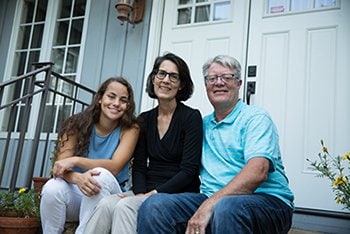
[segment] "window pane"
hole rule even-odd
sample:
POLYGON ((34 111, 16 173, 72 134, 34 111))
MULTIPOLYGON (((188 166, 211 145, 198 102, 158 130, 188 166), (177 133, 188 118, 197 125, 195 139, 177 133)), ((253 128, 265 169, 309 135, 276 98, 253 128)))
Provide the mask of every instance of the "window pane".
POLYGON ((70 13, 71 9, 72 0, 61 0, 61 11, 58 16, 58 19, 70 17, 70 13))
POLYGON ((310 9, 312 8, 312 4, 311 0, 292 0, 291 3, 291 10, 293 11, 297 11, 310 9))
POLYGON ((327 7, 331 7, 336 6, 336 0, 316 0, 315 5, 316 8, 327 7))
POLYGON ((25 2, 24 0, 24 5, 22 14, 21 23, 27 23, 32 22, 34 10, 35 2, 34 0, 26 0, 25 2))
POLYGON ((178 9, 178 20, 177 24, 179 25, 184 24, 189 24, 191 21, 191 8, 184 8, 182 9, 178 9))
POLYGON ((62 48, 58 48, 56 49, 52 49, 51 61, 54 63, 53 70, 58 73, 62 73, 63 67, 64 53, 64 49, 62 48))
POLYGON ((57 119, 56 125, 56 129, 59 129, 60 126, 64 120, 68 118, 68 117, 72 115, 71 114, 72 106, 68 105, 69 106, 65 105, 63 106, 59 106, 58 121, 57 119))
POLYGON ((47 6, 47 0, 39 0, 38 3, 38 5, 35 20, 36 22, 45 21, 47 6))
POLYGON ((60 45, 65 45, 66 43, 67 38, 68 34, 69 22, 68 20, 64 21, 61 21, 56 23, 56 27, 55 38, 54 44, 55 46, 60 45))
POLYGON ((80 47, 72 47, 74 48, 69 48, 68 51, 66 64, 65 73, 75 73, 76 71, 78 60, 80 47))
POLYGON ((22 94, 18 96, 18 97, 26 95, 29 93, 29 89, 28 91, 29 87, 29 80, 23 80, 25 81, 21 83, 24 83, 23 90, 22 89, 22 94))
POLYGON ((1 127, 1 131, 12 131, 15 129, 12 127, 15 123, 16 116, 15 116, 17 113, 17 107, 16 105, 13 109, 10 107, 5 108, 0 111, 1 117, 2 115, 1 127))
POLYGON ((230 11, 231 13, 230 6, 231 6, 230 2, 221 2, 223 3, 218 3, 214 4, 214 13, 213 20, 225 20, 230 18, 230 11))
POLYGON ((196 0, 196 3, 208 2, 208 0, 196 0))
POLYGON ((17 76, 24 74, 24 70, 26 62, 26 52, 17 52, 15 53, 14 62, 14 67, 13 65, 14 71, 13 69, 12 75, 17 76))
POLYGON ((31 27, 30 25, 28 26, 20 26, 19 31, 17 42, 17 44, 16 48, 19 49, 24 49, 29 47, 28 42, 29 44, 30 30, 31 32, 31 27))
POLYGON ((286 1, 288 0, 269 0, 268 5, 268 10, 267 12, 271 14, 276 13, 281 13, 286 11, 287 9, 287 3, 286 1))
POLYGON ((72 25, 70 39, 69 44, 80 44, 81 40, 82 32, 83 28, 83 24, 84 20, 82 19, 78 19, 80 20, 74 20, 72 21, 72 25))
POLYGON ((51 105, 46 105, 45 108, 44 120, 43 127, 43 132, 52 132, 54 126, 53 123, 56 112, 56 108, 58 107, 51 105))
POLYGON ((31 69, 33 63, 38 62, 39 62, 40 52, 41 51, 31 51, 29 55, 29 59, 27 68, 27 72, 29 72, 31 69))
MULTIPOLYGON (((19 115, 19 119, 17 127, 17 131, 21 131, 22 129, 22 125, 23 121, 25 124, 25 120, 23 119, 25 114, 25 106, 20 106, 19 109, 20 113, 19 115)), ((25 126, 27 127, 23 130, 26 132, 27 132, 28 126, 25 126)))
MULTIPOLYGON (((63 93, 69 96, 72 96, 73 92, 73 88, 74 88, 70 83, 66 82, 65 81, 62 85, 62 93, 63 93)), ((67 76, 65 77, 71 80, 74 80, 75 77, 73 76, 67 76)), ((69 100, 67 100, 67 102, 72 102, 69 100)))
POLYGON ((85 14, 86 0, 76 0, 74 8, 73 16, 84 16, 85 14))
POLYGON ((202 6, 196 7, 195 20, 195 22, 204 22, 209 21, 210 11, 210 6, 208 5, 204 6, 202 6))
POLYGON ((17 81, 15 84, 14 89, 14 94, 11 100, 12 100, 16 99, 20 97, 22 93, 22 87, 24 82, 23 80, 19 80, 21 81, 17 81))
POLYGON ((40 24, 38 25, 34 25, 33 37, 32 38, 31 48, 39 48, 41 47, 43 32, 44 28, 44 24, 40 24))
POLYGON ((179 0, 179 5, 184 5, 193 3, 193 0, 179 0))

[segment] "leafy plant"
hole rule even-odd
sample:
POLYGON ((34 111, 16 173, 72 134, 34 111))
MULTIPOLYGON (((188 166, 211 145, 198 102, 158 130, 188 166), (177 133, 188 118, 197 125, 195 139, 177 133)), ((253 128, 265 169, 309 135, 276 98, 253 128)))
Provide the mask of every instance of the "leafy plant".
POLYGON ((318 155, 319 161, 312 161, 307 159, 310 163, 312 170, 320 172, 317 176, 322 177, 328 178, 331 182, 332 189, 335 194, 335 199, 336 203, 342 204, 345 209, 350 209, 350 185, 349 181, 350 163, 350 151, 342 156, 333 156, 329 153, 327 148, 324 144, 323 140, 321 140, 322 151, 318 155))
POLYGON ((34 192, 34 190, 29 190, 22 188, 17 191, 12 192, 10 191, 0 191, 0 216, 8 216, 9 213, 16 217, 22 217, 29 218, 38 217, 39 219, 40 213, 39 206, 40 202, 40 198, 38 193, 34 192))

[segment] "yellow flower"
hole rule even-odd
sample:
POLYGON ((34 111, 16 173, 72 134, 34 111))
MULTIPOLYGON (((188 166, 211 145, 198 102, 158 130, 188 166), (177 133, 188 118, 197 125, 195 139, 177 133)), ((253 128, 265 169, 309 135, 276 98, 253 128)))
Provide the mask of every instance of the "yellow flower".
POLYGON ((26 189, 24 188, 20 188, 18 192, 18 193, 22 194, 20 193, 25 193, 26 191, 26 189))
POLYGON ((342 156, 342 159, 344 160, 348 159, 346 160, 350 160, 350 151, 348 152, 342 156))
POLYGON ((342 197, 338 196, 336 198, 336 202, 338 205, 341 201, 341 198, 342 197))
POLYGON ((333 186, 337 186, 343 184, 348 184, 348 180, 345 176, 341 175, 340 174, 334 182, 333 181, 333 186))
POLYGON ((321 140, 322 151, 318 155, 319 161, 310 161, 308 158, 307 160, 311 163, 312 169, 321 173, 321 176, 319 174, 316 176, 325 177, 331 180, 332 185, 332 189, 335 194, 335 201, 340 204, 342 204, 344 209, 350 209, 350 180, 349 182, 350 175, 348 174, 350 171, 350 151, 342 156, 339 155, 335 157, 330 154, 329 153, 327 148, 324 144, 323 140, 321 140))
POLYGON ((328 154, 328 150, 327 147, 323 146, 322 149, 323 152, 328 154))

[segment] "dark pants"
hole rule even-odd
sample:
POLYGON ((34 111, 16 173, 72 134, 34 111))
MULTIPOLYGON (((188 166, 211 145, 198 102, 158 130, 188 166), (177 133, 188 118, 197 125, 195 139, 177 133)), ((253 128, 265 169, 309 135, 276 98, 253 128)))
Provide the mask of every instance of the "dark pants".
MULTIPOLYGON (((250 195, 229 196, 222 199, 216 204, 208 227, 207 228, 207 233, 219 234, 228 233, 237 233, 241 234, 252 233, 282 234, 288 232, 291 226, 293 210, 281 200, 272 196, 264 194, 252 194, 250 195)), ((197 209, 207 198, 205 195, 196 193, 185 193, 181 194, 157 194, 150 197, 142 204, 138 212, 138 221, 137 225, 138 233, 143 234, 156 234, 185 233, 187 223, 197 209)))

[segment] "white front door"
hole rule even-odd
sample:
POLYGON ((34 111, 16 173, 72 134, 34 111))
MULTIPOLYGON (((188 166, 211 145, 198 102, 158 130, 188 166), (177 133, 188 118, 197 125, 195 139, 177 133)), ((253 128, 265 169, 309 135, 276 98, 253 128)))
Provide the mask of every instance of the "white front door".
MULTIPOLYGON (((202 75, 202 66, 205 61, 211 57, 218 54, 229 54, 233 55, 240 61, 245 61, 246 47, 245 39, 248 10, 248 2, 245 0, 238 0, 233 2, 229 0, 209 0, 205 1, 183 0, 173 1, 165 1, 164 14, 158 13, 164 17, 157 19, 157 15, 152 16, 154 25, 158 23, 162 19, 162 25, 156 25, 153 27, 161 27, 159 32, 152 32, 152 24, 151 22, 150 44, 148 48, 153 47, 154 51, 150 51, 146 68, 146 75, 151 71, 155 56, 161 55, 167 51, 175 53, 184 59, 190 67, 191 74, 195 87, 193 96, 185 103, 200 110, 203 116, 213 111, 212 107, 207 98, 204 85, 204 79, 202 75), (155 33, 160 33, 160 48, 156 38, 151 38, 155 33)), ((147 102, 147 98, 143 98, 142 110, 146 109, 152 106, 153 102, 147 102)), ((164 1, 154 1, 153 11, 164 8, 159 2, 164 1)))
MULTIPOLYGON (((282 155, 287 174, 296 197, 295 205, 299 207, 341 211, 341 207, 335 203, 330 184, 326 179, 316 178, 314 173, 309 170, 306 158, 315 159, 320 149, 320 139, 324 139, 331 153, 342 154, 350 150, 350 125, 347 120, 350 115, 350 106, 346 103, 350 98, 350 79, 346 78, 349 73, 349 46, 345 40, 349 40, 350 1, 335 2, 335 6, 321 6, 322 2, 332 4, 333 1, 258 1, 234 0, 230 1, 218 0, 196 1, 192 0, 165 1, 165 5, 158 0, 153 3, 150 39, 146 74, 150 73, 155 57, 169 50, 181 56, 188 63, 195 86, 194 96, 186 103, 200 110, 204 116, 213 110, 206 96, 201 68, 206 59, 218 54, 228 54, 234 56, 241 62, 244 82, 256 82, 256 93, 250 97, 251 104, 261 106, 268 110, 279 130, 282 155), (227 14, 227 2, 229 2, 229 11, 228 18, 223 20, 213 20, 213 15, 227 14), (206 11, 210 16, 208 21, 194 22, 200 18, 203 9, 210 9, 206 11), (249 66, 256 67, 256 75, 244 71, 249 66), (267 14, 268 9, 278 13, 267 14), (281 2, 283 6, 277 6, 281 2)), ((145 94, 142 101, 142 112, 156 105, 145 94)), ((241 97, 246 100, 245 88, 243 86, 241 97)))
POLYGON ((257 77, 249 77, 246 81, 256 81, 256 94, 251 97, 253 105, 262 106, 269 111, 279 130, 282 155, 291 186, 295 194, 295 205, 299 207, 341 211, 341 206, 336 204, 329 179, 315 177, 316 173, 310 170, 307 158, 314 161, 321 150, 320 140, 323 139, 332 155, 343 155, 350 150, 350 107, 348 103, 350 99, 349 58, 350 48, 349 44, 350 34, 350 1, 317 1, 294 1, 289 5, 284 1, 271 1, 271 6, 263 5, 265 1, 252 1, 248 56, 247 65, 257 65, 257 77))

